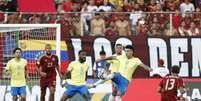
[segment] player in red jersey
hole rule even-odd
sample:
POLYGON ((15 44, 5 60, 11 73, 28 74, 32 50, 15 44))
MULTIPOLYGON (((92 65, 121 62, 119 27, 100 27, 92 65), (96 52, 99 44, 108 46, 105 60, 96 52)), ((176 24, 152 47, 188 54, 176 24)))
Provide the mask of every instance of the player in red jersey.
POLYGON ((167 76, 164 77, 161 81, 158 88, 158 92, 161 93, 161 101, 177 101, 178 99, 177 95, 177 91, 180 90, 181 94, 185 93, 186 92, 186 88, 185 90, 183 79, 178 76, 178 75, 180 71, 180 67, 176 66, 173 66, 171 69, 171 75, 167 76))
POLYGON ((45 101, 45 96, 47 87, 48 87, 50 91, 49 100, 50 101, 54 101, 54 97, 56 82, 56 72, 55 68, 56 69, 58 70, 58 73, 60 73, 59 70, 58 57, 57 56, 52 54, 51 44, 50 46, 50 44, 46 44, 45 47, 46 54, 45 54, 42 56, 41 57, 37 63, 38 69, 38 71, 41 77, 40 81, 41 93, 40 101, 45 101))

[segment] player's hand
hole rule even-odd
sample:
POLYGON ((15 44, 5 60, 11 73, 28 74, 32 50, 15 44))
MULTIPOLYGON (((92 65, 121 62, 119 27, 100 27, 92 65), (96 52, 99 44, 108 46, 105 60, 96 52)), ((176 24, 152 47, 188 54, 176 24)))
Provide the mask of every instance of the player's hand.
POLYGON ((67 81, 66 80, 62 80, 61 83, 61 87, 65 87, 66 84, 67 86, 67 81))
POLYGON ((149 68, 148 71, 151 72, 154 70, 151 68, 149 68))
POLYGON ((48 75, 46 73, 42 72, 40 72, 40 76, 42 77, 46 77, 48 75))

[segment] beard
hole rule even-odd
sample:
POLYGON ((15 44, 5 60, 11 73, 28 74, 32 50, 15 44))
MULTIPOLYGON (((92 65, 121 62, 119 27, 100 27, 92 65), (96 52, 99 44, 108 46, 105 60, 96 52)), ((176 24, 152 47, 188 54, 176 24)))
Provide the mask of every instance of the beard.
POLYGON ((79 58, 79 60, 82 64, 83 63, 86 61, 86 58, 79 58))
POLYGON ((51 54, 51 52, 46 52, 46 55, 50 56, 51 54))

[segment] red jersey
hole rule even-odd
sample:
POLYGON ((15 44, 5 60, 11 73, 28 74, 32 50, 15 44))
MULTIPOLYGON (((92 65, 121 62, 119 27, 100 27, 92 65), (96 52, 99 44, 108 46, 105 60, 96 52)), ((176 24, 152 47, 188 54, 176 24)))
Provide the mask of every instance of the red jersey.
POLYGON ((45 55, 41 57, 39 61, 39 65, 42 69, 42 72, 44 72, 48 75, 45 77, 41 77, 41 79, 51 79, 56 80, 56 69, 55 71, 56 67, 57 65, 58 67, 58 57, 55 55, 53 55, 49 56, 45 55))
POLYGON ((159 86, 165 91, 161 93, 161 101, 176 101, 177 99, 177 91, 180 87, 184 87, 183 79, 179 77, 171 76, 168 76, 164 77, 160 83, 160 84, 159 86))

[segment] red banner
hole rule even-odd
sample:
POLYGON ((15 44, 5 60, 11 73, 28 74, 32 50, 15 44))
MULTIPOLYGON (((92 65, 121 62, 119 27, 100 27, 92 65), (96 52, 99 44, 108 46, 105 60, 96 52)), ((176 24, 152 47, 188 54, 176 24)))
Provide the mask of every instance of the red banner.
POLYGON ((18 5, 21 13, 22 12, 56 12, 55 4, 53 0, 18 0, 18 5))

